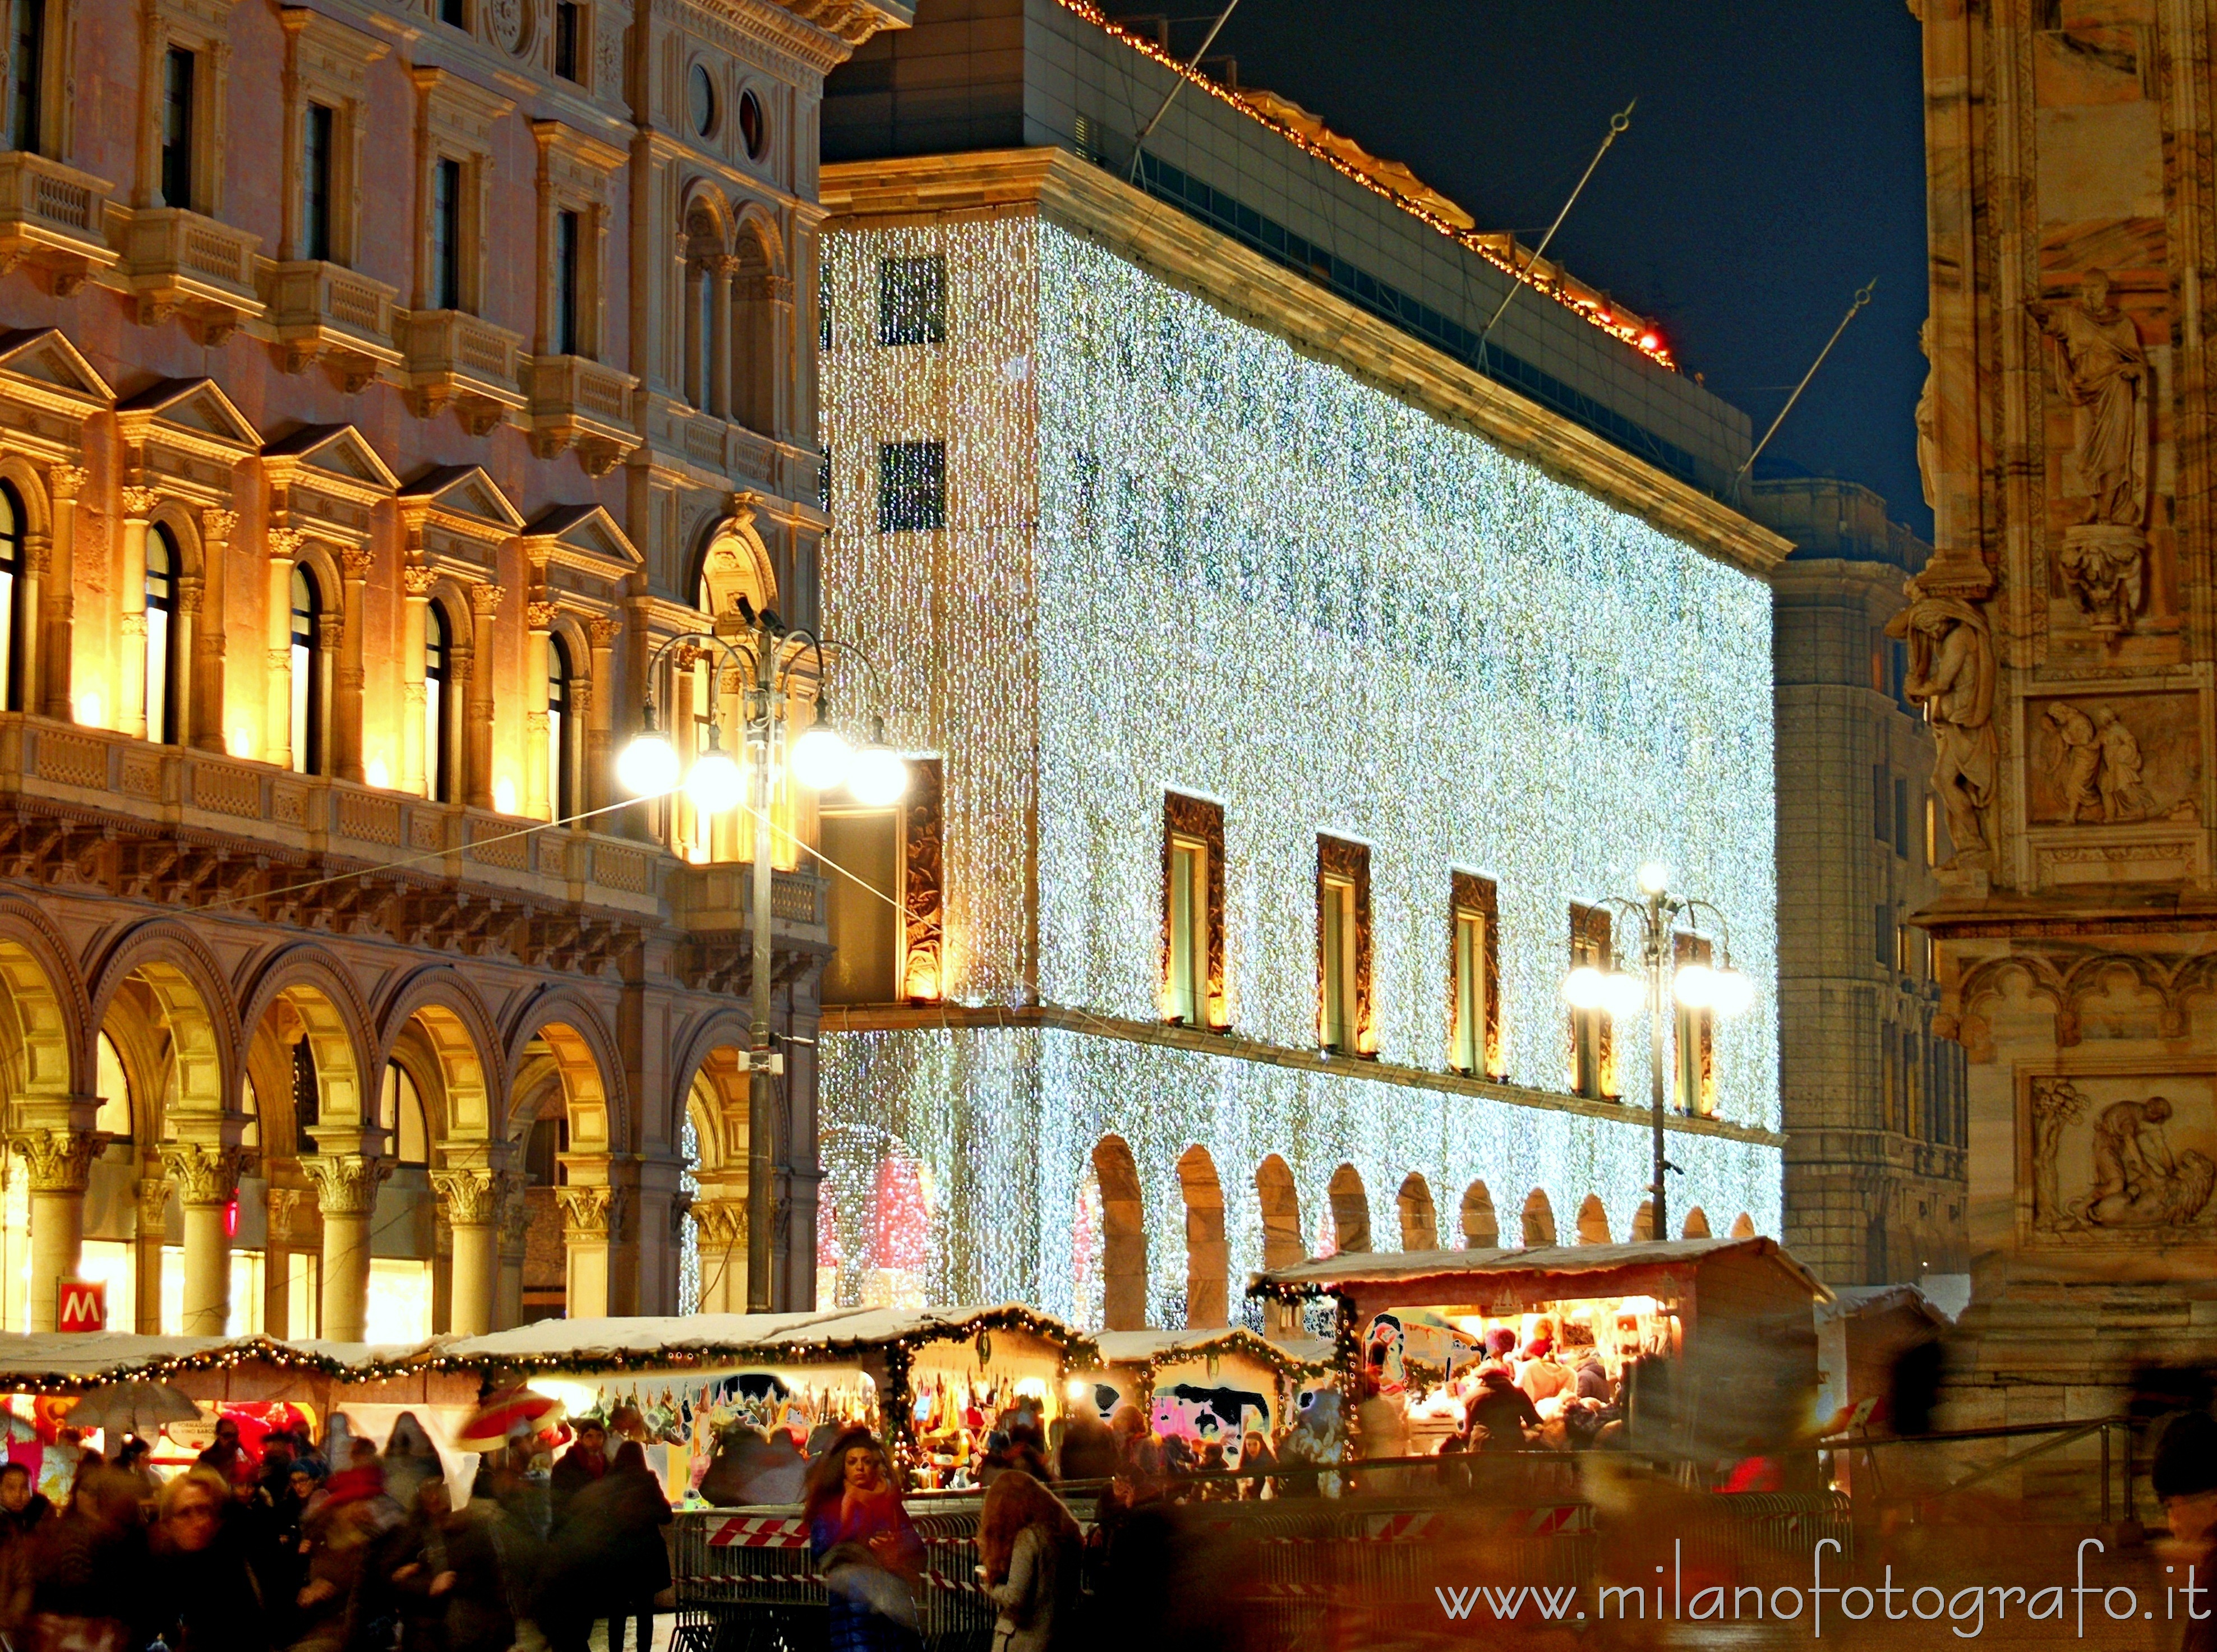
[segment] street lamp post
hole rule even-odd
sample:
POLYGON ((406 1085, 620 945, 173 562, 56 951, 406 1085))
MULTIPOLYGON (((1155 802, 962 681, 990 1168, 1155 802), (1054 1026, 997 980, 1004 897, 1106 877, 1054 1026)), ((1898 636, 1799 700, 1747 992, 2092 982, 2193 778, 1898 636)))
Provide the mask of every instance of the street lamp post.
POLYGON ((1639 868, 1640 899, 1610 897, 1605 904, 1638 924, 1640 974, 1626 970, 1614 948, 1606 970, 1590 964, 1572 968, 1564 983, 1564 996, 1575 1008, 1624 1019, 1644 1007, 1648 1014, 1652 1153, 1651 1238, 1668 1238, 1666 1175, 1674 1167, 1667 1159, 1665 1129, 1666 1093, 1664 1020, 1666 1004, 1673 999, 1689 1008, 1733 1016, 1752 1002, 1752 984, 1731 962, 1729 933, 1722 913, 1708 901, 1676 896, 1669 891, 1669 869, 1652 861, 1639 868), (1723 946, 1722 962, 1715 968, 1695 961, 1677 965, 1671 940, 1680 915, 1706 915, 1714 922, 1723 946))
POLYGON ((743 797, 755 823, 750 922, 751 942, 748 1180, 748 1311, 766 1312, 772 1309, 775 1082, 784 1072, 783 1055, 771 1048, 773 869, 770 808, 776 785, 788 767, 800 783, 821 791, 845 783, 857 801, 872 807, 896 803, 908 786, 906 764, 884 743, 882 719, 875 719, 869 743, 857 751, 831 725, 828 693, 819 686, 815 723, 786 750, 786 713, 791 676, 800 657, 813 653, 821 686, 826 650, 869 663, 851 645, 783 625, 773 612, 756 613, 742 598, 736 611, 744 628, 729 632, 683 632, 664 640, 649 663, 642 729, 618 758, 619 783, 643 799, 683 789, 697 810, 712 817, 738 805, 743 797), (744 674, 748 685, 742 718, 746 772, 723 749, 719 722, 707 719, 707 746, 686 771, 676 746, 658 726, 653 689, 668 655, 680 646, 695 647, 744 674))

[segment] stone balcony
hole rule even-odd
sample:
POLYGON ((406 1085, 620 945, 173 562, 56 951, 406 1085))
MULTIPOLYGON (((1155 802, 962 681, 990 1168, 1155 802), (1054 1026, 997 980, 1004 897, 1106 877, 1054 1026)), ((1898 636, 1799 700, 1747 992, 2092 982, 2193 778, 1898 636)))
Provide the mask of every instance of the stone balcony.
MULTIPOLYGON (((669 885, 671 922, 690 935, 679 972, 701 989, 742 994, 750 988, 753 925, 753 866, 742 861, 676 866, 669 885)), ((777 979, 782 983, 830 956, 832 950, 828 927, 829 881, 805 870, 774 871, 771 907, 772 937, 778 951, 777 979)))
POLYGON ((522 336, 459 310, 407 311, 398 330, 408 392, 418 416, 430 418, 451 404, 471 434, 485 435, 528 404, 522 385, 523 358, 522 336))
POLYGON ((382 368, 398 365, 404 355, 393 342, 398 314, 394 288, 327 261, 264 263, 260 271, 260 287, 284 369, 298 374, 321 362, 332 369, 348 394, 360 393, 382 368))
POLYGON ((255 276, 259 236, 186 209, 164 207, 133 210, 123 231, 122 272, 127 287, 138 297, 139 323, 155 326, 180 313, 195 328, 204 345, 213 348, 225 342, 240 324, 261 317, 265 308, 255 276))
POLYGON ((638 381, 633 377, 583 357, 549 354, 531 359, 524 369, 532 445, 539 457, 551 459, 572 445, 586 473, 596 477, 605 474, 638 444, 631 403, 638 381))
POLYGON ((9 269, 28 265, 45 273, 55 297, 65 298, 74 293, 88 276, 114 266, 119 256, 107 238, 106 219, 112 186, 107 182, 34 153, 18 151, 0 153, 0 266, 9 269))

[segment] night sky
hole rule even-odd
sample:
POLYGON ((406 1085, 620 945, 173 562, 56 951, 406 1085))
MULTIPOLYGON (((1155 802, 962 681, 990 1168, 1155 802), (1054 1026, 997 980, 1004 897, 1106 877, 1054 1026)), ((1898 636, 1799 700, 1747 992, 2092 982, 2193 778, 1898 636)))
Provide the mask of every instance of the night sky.
MULTIPOLYGON (((1812 472, 1858 480, 1887 497, 1892 515, 1929 539, 1930 518, 1918 495, 1911 411, 1925 372, 1915 336, 1926 311, 1919 29, 1902 0, 1795 0, 1790 7, 1708 0, 1527 0, 1521 6, 1465 0, 1241 0, 1210 54, 1236 57, 1241 84, 1277 90, 1381 157, 1401 160, 1490 229, 1509 226, 1536 243, 1590 157, 1613 112, 1638 97, 1632 127, 1612 149, 1551 248, 1577 275, 1660 321, 1683 367, 1751 415, 1758 438, 1865 280, 1879 287, 1763 455, 1761 474, 1812 472)), ((1200 46, 1216 0, 1173 3, 1173 49, 1187 56, 1200 46)), ((1161 15, 1162 1, 1119 0, 1112 15, 1161 15)))

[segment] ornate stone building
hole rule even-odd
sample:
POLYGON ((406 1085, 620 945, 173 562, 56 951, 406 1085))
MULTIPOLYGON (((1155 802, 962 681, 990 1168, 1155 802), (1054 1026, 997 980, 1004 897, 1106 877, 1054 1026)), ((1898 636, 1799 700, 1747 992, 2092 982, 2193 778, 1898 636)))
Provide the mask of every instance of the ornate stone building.
MULTIPOLYGON (((746 943, 748 832, 669 804, 616 806, 609 758, 652 692, 689 743, 721 697, 700 667, 650 683, 657 644, 749 602, 811 620, 820 536, 814 405, 816 115, 823 74, 875 28, 906 20, 898 0, 15 0, 0 204, 0 1095, 8 1140, 0 1323, 50 1327, 59 1279, 106 1278, 113 1326, 360 1337, 489 1328, 530 1313, 646 1310, 742 1300, 746 943), (707 1242, 691 1282, 688 1220, 707 1242)), ((819 879, 786 871, 775 898, 781 1032, 792 1034, 779 1117, 779 1300, 812 1298, 814 980, 827 950, 819 879)), ((813 811, 786 804, 781 826, 808 835, 813 811)))
POLYGON ((1748 512, 1795 544, 1793 555, 1772 572, 1778 837, 1781 863, 1795 870, 1779 885, 1781 1111, 1786 1131, 1784 1238, 1797 1255, 1836 1286, 1912 1281, 1963 1272, 1965 1184, 1961 1051, 1930 1031, 1937 996, 1926 934, 1908 922, 1936 893, 1930 869, 1947 854, 1937 802, 1928 789, 1932 753, 1905 688, 1908 650, 1886 629, 1905 603, 1901 582, 1922 568, 1928 548, 1887 517, 1885 502, 1857 484, 1819 478, 1757 483, 1747 492, 1748 512))
POLYGON ((1936 743, 1933 784, 1954 848, 1922 919, 1936 940, 1942 999, 1935 1026, 1961 1040, 1969 1058, 1970 1219, 1974 1287, 1951 1390, 1955 1421, 1969 1423, 2113 1412, 2125 1372, 2142 1359, 2217 1359, 2217 885, 2213 882, 2213 693, 2217 692, 2208 378, 2214 200, 2208 6, 2124 3, 1990 8, 1923 0, 1931 268, 1930 380, 1918 420, 1936 547, 1893 629, 1910 647, 1906 692, 1923 705, 1936 743))
POLYGON ((1517 299, 1492 342, 1479 336, 1505 288, 1506 238, 1458 238, 1452 206, 1299 114, 1189 83, 1134 166, 1130 145, 1178 68, 1078 3, 931 0, 894 48, 879 40, 826 83, 826 305, 823 428, 835 531, 826 547, 826 610, 883 662, 893 739, 934 759, 930 781, 904 810, 826 813, 824 848, 855 876, 834 879, 823 1052, 826 1199, 818 1260, 841 1301, 1026 1298, 1097 1325, 1223 1323, 1248 1269, 1323 1250, 1621 1240, 1643 1233, 1649 1156, 1643 1015, 1616 1026, 1564 1006, 1564 974, 1610 937, 1605 901, 1658 857, 1727 915, 1732 957, 1760 983, 1754 1014, 1672 1018, 1671 1230, 1778 1230, 1769 570, 1788 546, 1699 486, 1738 465, 1747 428, 1560 271, 1517 299))

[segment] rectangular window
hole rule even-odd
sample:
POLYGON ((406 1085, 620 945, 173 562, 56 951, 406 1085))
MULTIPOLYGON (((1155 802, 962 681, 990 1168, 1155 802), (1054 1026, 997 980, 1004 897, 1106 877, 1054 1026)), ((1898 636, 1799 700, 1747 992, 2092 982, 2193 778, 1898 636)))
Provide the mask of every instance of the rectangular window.
POLYGON ((439 13, 441 21, 454 28, 466 29, 468 26, 466 0, 440 0, 439 13))
POLYGON ((1908 781, 1905 777, 1893 778, 1892 803, 1893 834, 1892 841, 1897 855, 1905 860, 1910 854, 1910 812, 1908 781))
POLYGON ((45 0, 14 0, 11 35, 11 73, 9 128, 11 147, 21 151, 37 151, 40 145, 45 0))
POLYGON ((1892 963, 1893 947, 1893 926, 1891 908, 1880 903, 1874 907, 1874 916, 1876 961, 1882 966, 1892 963))
POLYGON ((1485 920, 1481 913, 1458 909, 1454 914, 1452 1066, 1458 1071, 1472 1075, 1483 1074, 1485 983, 1484 977, 1485 920))
POLYGON ((324 105, 311 102, 306 107, 304 151, 306 256, 312 260, 328 261, 332 257, 332 179, 334 151, 335 111, 324 105))
POLYGON ((461 163, 443 157, 435 163, 433 180, 432 222, 432 249, 435 306, 441 309, 460 309, 461 302, 461 163))
MULTIPOLYGON (((1614 1085, 1612 1026, 1605 1008, 1572 1009, 1570 1081, 1574 1094, 1594 1099, 1609 1099, 1614 1085)), ((1570 909, 1572 968, 1588 966, 1606 971, 1612 968, 1614 956, 1611 915, 1607 909, 1572 903, 1570 909)))
POLYGON ((172 46, 164 58, 160 157, 160 190, 164 206, 191 209, 193 203, 193 161, 196 55, 191 51, 172 46))
POLYGON ((1938 835, 1939 827, 1936 798, 1928 795, 1924 803, 1924 864, 1928 870, 1940 863, 1938 835))
POLYGON ((935 441, 880 444, 879 529, 880 533, 944 529, 946 526, 945 443, 935 441))
POLYGON ((580 215, 577 211, 558 211, 555 219, 554 276, 555 343, 557 354, 566 355, 580 354, 579 299, 580 215))
POLYGON ((571 0, 558 0, 554 9, 553 48, 554 71, 559 77, 574 83, 580 82, 578 47, 579 37, 579 7, 571 0))
POLYGON ((1494 881, 1468 872, 1453 871, 1449 878, 1449 1020, 1448 1065, 1452 1069, 1479 1077, 1499 1076, 1501 1070, 1498 897, 1494 881))
POLYGON ((1892 794, 1887 767, 1883 764, 1873 765, 1871 774, 1874 837, 1880 842, 1887 842, 1892 816, 1892 794))
POLYGON ((941 343, 946 336, 947 265, 942 254, 882 258, 880 262, 879 343, 886 347, 941 343))
MULTIPOLYGON (((1715 1112, 1715 1089, 1714 1077, 1714 1023, 1711 1011, 1689 1008, 1674 1000, 1675 1104, 1680 1112, 1707 1116, 1715 1112)), ((1706 938, 1680 933, 1673 937, 1674 967, 1713 964, 1713 946, 1706 938)))
POLYGON ((1368 1057, 1374 1052, 1369 1001, 1370 939, 1369 849, 1365 844, 1319 835, 1317 866, 1318 1039, 1322 1048, 1346 1056, 1368 1057))
POLYGON ((1219 1027, 1224 1024, 1222 997, 1223 811, 1220 804, 1172 791, 1165 793, 1164 819, 1162 948, 1159 1008, 1166 1020, 1194 1027, 1219 1027))
POLYGON ((865 810, 825 807, 819 819, 824 857, 842 870, 830 876, 828 927, 833 953, 823 970, 822 1001, 827 1004, 883 1004, 899 1001, 898 977, 901 950, 902 881, 901 810, 865 810))

